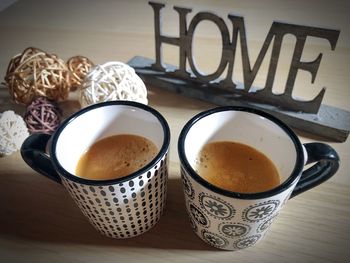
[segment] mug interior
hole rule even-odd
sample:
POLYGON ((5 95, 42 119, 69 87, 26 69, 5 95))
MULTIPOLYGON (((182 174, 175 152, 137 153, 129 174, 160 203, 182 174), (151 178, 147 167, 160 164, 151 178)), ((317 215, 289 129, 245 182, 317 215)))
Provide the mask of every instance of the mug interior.
POLYGON ((130 134, 144 137, 152 141, 160 151, 165 143, 165 132, 161 123, 157 116, 147 109, 149 107, 140 107, 135 105, 111 104, 105 104, 102 106, 97 106, 83 109, 80 113, 66 123, 61 129, 57 138, 55 152, 56 158, 60 165, 70 174, 75 175, 76 166, 83 153, 95 142, 102 139, 113 135, 124 134, 130 134))
POLYGON ((297 153, 295 145, 289 134, 277 124, 266 117, 247 111, 225 110, 218 111, 200 118, 190 126, 184 140, 184 154, 190 166, 195 170, 195 160, 203 146, 208 143, 218 141, 233 141, 245 144, 250 146, 265 154, 275 165, 278 170, 281 180, 281 184, 289 178, 295 167, 297 159, 297 153))

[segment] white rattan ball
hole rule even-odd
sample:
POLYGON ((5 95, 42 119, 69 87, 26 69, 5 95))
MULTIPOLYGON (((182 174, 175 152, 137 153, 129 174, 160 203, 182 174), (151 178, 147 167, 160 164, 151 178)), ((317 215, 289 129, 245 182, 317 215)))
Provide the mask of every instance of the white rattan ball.
POLYGON ((0 155, 9 155, 16 151, 20 149, 21 146, 24 141, 29 135, 28 130, 24 121, 22 117, 16 114, 12 111, 6 111, 0 114, 0 155))
POLYGON ((85 78, 80 96, 80 103, 82 107, 100 102, 119 100, 126 100, 139 102, 144 104, 148 104, 147 95, 147 90, 141 78, 136 74, 134 69, 125 63, 119 62, 108 62, 102 65, 98 65, 93 69, 90 72, 85 78))

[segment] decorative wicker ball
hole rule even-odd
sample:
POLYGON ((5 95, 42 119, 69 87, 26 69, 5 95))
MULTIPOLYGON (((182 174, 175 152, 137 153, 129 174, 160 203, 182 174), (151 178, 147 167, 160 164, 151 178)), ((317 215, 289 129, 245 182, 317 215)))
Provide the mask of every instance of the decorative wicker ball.
POLYGON ((41 132, 42 133, 52 134, 57 128, 60 124, 61 120, 61 111, 58 106, 55 102, 50 100, 45 97, 38 97, 30 103, 27 107, 24 119, 30 132, 33 133, 41 132))
POLYGON ((147 95, 147 90, 144 83, 131 67, 121 62, 108 62, 102 65, 98 65, 93 69, 90 72, 85 78, 82 89, 81 88, 80 102, 83 107, 100 102, 118 100, 126 100, 139 102, 144 104, 148 104, 147 95))
POLYGON ((71 85, 70 90, 73 91, 82 86, 85 76, 89 73, 91 69, 94 65, 94 63, 87 58, 83 56, 75 56, 70 58, 67 62, 67 66, 70 72, 71 72, 70 83, 71 85))
POLYGON ((47 53, 37 48, 29 47, 22 52, 24 53, 16 55, 12 58, 8 66, 5 78, 10 93, 15 102, 21 104, 29 104, 36 96, 44 96, 57 101, 64 100, 68 97, 70 85, 69 80, 70 73, 64 61, 59 58, 55 55, 47 53))
POLYGON ((6 111, 0 114, 0 155, 9 155, 16 151, 20 149, 21 146, 24 141, 29 135, 28 130, 22 117, 16 114, 12 111, 6 111))

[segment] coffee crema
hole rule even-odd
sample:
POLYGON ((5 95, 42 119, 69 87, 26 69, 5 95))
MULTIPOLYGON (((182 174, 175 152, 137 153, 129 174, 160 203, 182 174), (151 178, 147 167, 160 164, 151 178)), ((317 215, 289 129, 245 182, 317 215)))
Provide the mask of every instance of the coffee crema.
POLYGON ((76 175, 83 178, 95 180, 104 180, 121 178, 139 170, 145 166, 157 155, 158 151, 157 146, 150 140, 141 136, 126 134, 121 134, 108 137, 95 142, 79 159, 76 169, 76 175))
POLYGON ((218 141, 206 144, 201 150, 195 162, 195 170, 204 180, 222 189, 234 192, 245 193, 252 193, 263 192, 277 187, 280 183, 280 177, 277 169, 273 162, 265 155, 263 153, 248 145, 231 141, 218 141))

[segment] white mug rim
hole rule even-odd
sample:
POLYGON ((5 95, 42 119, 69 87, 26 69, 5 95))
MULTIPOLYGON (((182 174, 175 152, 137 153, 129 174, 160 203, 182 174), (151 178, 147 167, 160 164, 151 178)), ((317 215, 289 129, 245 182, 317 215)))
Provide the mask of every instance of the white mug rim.
POLYGON ((51 137, 51 142, 49 151, 52 163, 55 169, 59 175, 64 177, 68 180, 87 185, 112 185, 121 183, 126 182, 141 175, 149 170, 161 160, 167 152, 170 144, 170 129, 168 124, 166 120, 158 111, 151 107, 147 105, 141 103, 130 101, 124 101, 120 100, 118 101, 112 101, 97 103, 86 107, 78 111, 67 118, 59 127, 51 137), (123 177, 114 179, 100 180, 93 180, 80 177, 72 174, 65 169, 60 163, 57 157, 56 150, 58 139, 60 135, 67 125, 72 122, 78 117, 85 113, 98 108, 107 106, 124 106, 141 109, 150 113, 157 118, 163 130, 164 138, 162 145, 158 153, 147 165, 140 169, 135 172, 123 177))
POLYGON ((289 126, 274 116, 261 110, 250 107, 234 106, 221 106, 201 112, 188 121, 180 132, 178 143, 178 152, 181 165, 186 171, 189 176, 202 186, 216 193, 229 197, 252 200, 257 199, 269 198, 283 192, 293 185, 296 180, 299 180, 304 166, 304 158, 303 147, 299 139, 289 126), (263 117, 279 126, 289 137, 293 143, 296 153, 296 161, 292 172, 284 182, 272 189, 267 191, 254 193, 242 193, 230 191, 220 188, 206 181, 193 169, 188 160, 185 153, 185 142, 187 134, 191 128, 195 123, 208 116, 222 111, 238 111, 252 113, 263 117))

